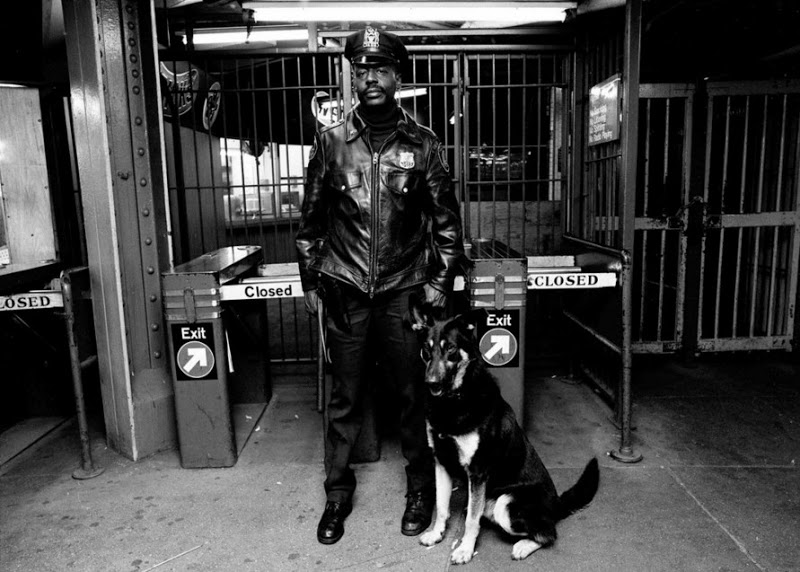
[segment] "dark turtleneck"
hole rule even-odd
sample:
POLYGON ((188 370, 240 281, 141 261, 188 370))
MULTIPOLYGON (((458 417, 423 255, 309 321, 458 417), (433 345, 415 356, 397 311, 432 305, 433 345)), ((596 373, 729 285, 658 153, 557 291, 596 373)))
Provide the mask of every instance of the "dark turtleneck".
POLYGON ((389 136, 396 130, 397 124, 401 116, 400 108, 393 100, 384 105, 378 106, 359 106, 359 114, 368 128, 369 140, 371 146, 374 152, 378 151, 389 136))

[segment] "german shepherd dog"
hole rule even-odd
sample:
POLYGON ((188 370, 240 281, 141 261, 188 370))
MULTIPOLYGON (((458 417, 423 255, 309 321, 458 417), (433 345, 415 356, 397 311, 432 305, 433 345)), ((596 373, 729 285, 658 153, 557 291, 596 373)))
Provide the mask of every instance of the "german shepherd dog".
POLYGON ((412 329, 418 332, 422 343, 421 355, 426 364, 425 381, 430 393, 427 399, 426 424, 429 443, 435 455, 436 512, 432 525, 419 538, 421 545, 432 546, 443 539, 449 514, 453 477, 465 477, 468 485, 468 500, 464 534, 451 556, 451 563, 462 564, 472 560, 482 516, 517 540, 512 549, 512 559, 522 560, 540 548, 550 546, 556 539, 556 523, 591 502, 598 488, 599 474, 597 458, 590 460, 576 484, 559 496, 550 475, 519 425, 509 404, 502 398, 496 381, 484 365, 474 334, 476 322, 486 311, 477 310, 445 320, 440 312, 429 305, 421 305, 415 297, 410 303, 409 319, 412 329))

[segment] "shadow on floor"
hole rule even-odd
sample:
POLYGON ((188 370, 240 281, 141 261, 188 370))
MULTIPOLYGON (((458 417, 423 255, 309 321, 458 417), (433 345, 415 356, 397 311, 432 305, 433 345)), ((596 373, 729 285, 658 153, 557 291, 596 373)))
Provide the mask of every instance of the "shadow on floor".
MULTIPOLYGON (((559 541, 521 563, 512 562, 508 540, 488 527, 482 531, 475 557, 463 570, 490 571, 534 568, 538 571, 796 571, 800 553, 800 369, 782 356, 704 358, 689 366, 668 358, 639 360, 634 367, 634 448, 645 457, 638 465, 621 465, 605 455, 619 444, 609 408, 592 388, 559 372, 532 369, 526 382, 527 431, 561 491, 572 484, 589 458, 596 455, 601 462, 601 488, 591 506, 559 524, 559 541)), ((93 457, 106 471, 94 480, 76 481, 70 477, 81 456, 74 423, 64 426, 3 471, 0 481, 0 568, 5 572, 38 570, 124 571, 175 570, 208 571, 370 571, 387 568, 405 571, 449 570, 449 548, 463 529, 464 489, 453 497, 451 524, 444 542, 428 550, 398 531, 404 503, 403 459, 388 423, 379 462, 356 465, 359 486, 344 538, 333 547, 316 543, 315 528, 323 507, 322 427, 311 378, 276 379, 274 400, 258 423, 235 466, 227 469, 181 469, 177 451, 164 452, 134 463, 109 450, 95 424, 92 445, 93 457)))

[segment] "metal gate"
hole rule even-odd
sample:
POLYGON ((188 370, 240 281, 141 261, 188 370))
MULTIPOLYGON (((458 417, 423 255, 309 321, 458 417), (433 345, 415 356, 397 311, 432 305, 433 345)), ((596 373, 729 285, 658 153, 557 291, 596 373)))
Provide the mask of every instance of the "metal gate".
MULTIPOLYGON (((245 244, 261 245, 267 262, 295 261, 294 239, 303 198, 303 182, 314 130, 339 119, 352 104, 348 63, 338 54, 288 54, 255 58, 212 55, 188 61, 161 61, 171 221, 176 263, 221 247, 245 244)), ((460 197, 467 236, 497 239, 525 254, 553 254, 560 243, 560 197, 566 183, 564 161, 566 51, 533 52, 513 48, 505 52, 468 53, 460 49, 412 52, 398 94, 402 106, 439 136, 448 152, 454 181, 460 197)), ((315 353, 315 325, 307 319, 301 300, 268 301, 268 312, 275 325, 270 342, 273 361, 309 360, 315 353)))
POLYGON ((800 118, 800 84, 709 83, 708 94, 704 182, 702 199, 705 211, 701 258, 702 271, 699 287, 699 350, 706 351, 773 349, 790 349, 794 323, 800 237, 800 201, 798 197, 800 118))
POLYGON ((792 349, 800 243, 800 202, 798 188, 800 177, 800 83, 708 83, 705 87, 704 126, 694 125, 696 93, 691 85, 641 85, 640 169, 636 203, 635 300, 634 350, 646 354, 681 350, 718 351, 792 349), (693 153, 693 140, 703 145, 693 153))
POLYGON ((690 204, 693 116, 695 92, 693 85, 641 84, 640 89, 640 122, 638 183, 636 189, 633 298, 634 302, 633 350, 640 353, 660 353, 678 350, 682 341, 686 281, 687 215, 686 205, 690 204))
POLYGON ((463 118, 463 199, 466 233, 473 238, 494 238, 525 255, 552 254, 558 251, 561 241, 561 198, 567 183, 566 148, 568 121, 566 98, 568 60, 563 53, 490 53, 492 54, 462 54, 464 111, 463 118))

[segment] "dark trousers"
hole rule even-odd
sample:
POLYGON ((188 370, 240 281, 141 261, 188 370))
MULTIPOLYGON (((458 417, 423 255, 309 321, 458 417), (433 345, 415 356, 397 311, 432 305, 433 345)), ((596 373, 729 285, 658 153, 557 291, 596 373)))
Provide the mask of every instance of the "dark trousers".
POLYGON ((328 501, 350 501, 356 485, 355 474, 349 465, 352 451, 362 426, 363 412, 360 403, 370 383, 382 384, 379 389, 391 388, 400 413, 400 435, 402 452, 406 460, 407 491, 431 490, 433 486, 433 457, 427 442, 425 426, 425 391, 423 378, 424 368, 420 356, 420 347, 416 334, 403 323, 408 310, 408 298, 412 289, 377 295, 372 299, 361 293, 348 290, 343 291, 342 304, 349 318, 351 331, 345 332, 334 324, 329 316, 327 323, 327 340, 330 351, 333 382, 327 407, 328 423, 325 445, 326 492, 328 501), (373 379, 376 371, 390 379, 373 379), (381 367, 375 368, 375 362, 381 362, 381 367))

